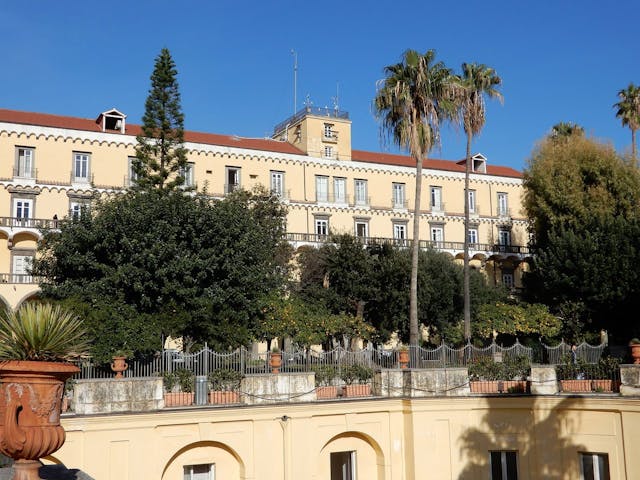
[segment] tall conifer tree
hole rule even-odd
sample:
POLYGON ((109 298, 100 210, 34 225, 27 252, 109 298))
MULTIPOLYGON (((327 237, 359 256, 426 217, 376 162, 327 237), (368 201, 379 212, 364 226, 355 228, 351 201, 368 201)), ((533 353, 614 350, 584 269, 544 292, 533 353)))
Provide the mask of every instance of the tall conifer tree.
POLYGON ((151 77, 151 86, 145 105, 145 113, 143 117, 142 134, 137 136, 136 158, 133 163, 133 172, 137 177, 135 182, 138 189, 150 189, 154 188, 172 190, 184 184, 185 180, 184 176, 187 166, 186 150, 183 145, 184 141, 184 116, 182 112, 180 96, 178 87, 176 66, 168 49, 164 47, 156 59, 154 69, 151 77))

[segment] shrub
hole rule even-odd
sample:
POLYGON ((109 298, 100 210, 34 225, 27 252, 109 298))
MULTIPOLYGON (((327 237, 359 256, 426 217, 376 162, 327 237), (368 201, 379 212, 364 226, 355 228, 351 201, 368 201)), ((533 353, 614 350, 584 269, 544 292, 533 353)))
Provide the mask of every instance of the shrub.
POLYGON ((315 382, 316 386, 326 386, 330 385, 337 376, 337 372, 336 368, 332 365, 317 365, 312 368, 315 373, 315 382))
POLYGON ((239 371, 223 369, 218 369, 209 373, 208 380, 212 391, 233 391, 239 389, 243 374, 239 371))
POLYGON ((363 365, 357 364, 352 365, 348 365, 343 367, 341 371, 341 379, 348 385, 352 384, 355 380, 358 383, 367 383, 373 376, 373 370, 370 368, 363 365))
POLYGON ((502 362, 494 362, 492 358, 488 356, 483 356, 475 360, 468 368, 470 380, 482 380, 486 381, 507 380, 525 380, 530 371, 530 362, 527 356, 521 355, 514 357, 508 357, 502 362))

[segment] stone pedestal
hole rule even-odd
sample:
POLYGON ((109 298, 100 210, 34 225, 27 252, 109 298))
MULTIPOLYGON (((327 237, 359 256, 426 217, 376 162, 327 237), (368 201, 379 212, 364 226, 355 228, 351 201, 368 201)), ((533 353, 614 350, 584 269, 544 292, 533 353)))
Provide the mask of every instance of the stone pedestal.
POLYGON ((243 403, 248 404, 257 404, 291 402, 310 402, 316 400, 315 385, 315 373, 286 373, 262 375, 258 374, 252 375, 248 375, 242 379, 240 390, 243 392, 243 403))
POLYGON ((551 365, 531 365, 531 381, 530 390, 532 395, 553 395, 558 394, 559 390, 555 366, 551 365))
POLYGON ((621 379, 620 394, 623 396, 640 396, 640 365, 632 364, 620 365, 620 373, 621 379))
POLYGON ((377 374, 374 383, 374 395, 390 397, 409 397, 452 396, 466 396, 470 394, 468 382, 468 368, 432 368, 434 369, 395 369, 383 370, 377 374))

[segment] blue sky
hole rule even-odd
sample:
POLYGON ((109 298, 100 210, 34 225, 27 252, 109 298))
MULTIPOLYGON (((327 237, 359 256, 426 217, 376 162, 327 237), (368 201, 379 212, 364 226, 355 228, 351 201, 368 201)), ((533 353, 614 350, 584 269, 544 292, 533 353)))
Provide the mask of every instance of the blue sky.
MULTIPOLYGON (((636 1, 579 1, 495 2, 369 1, 255 1, 231 0, 177 2, 168 0, 116 2, 21 0, 5 0, 0 3, 0 43, 3 47, 0 81, 0 107, 90 118, 114 106, 128 115, 129 122, 140 123, 154 60, 162 47, 169 48, 177 64, 186 129, 259 138, 271 134, 274 125, 293 113, 293 48, 298 52, 298 109, 308 94, 314 106, 330 106, 339 88, 339 105, 352 116, 352 148, 376 151, 398 151, 380 141, 378 124, 371 112, 371 101, 384 66, 397 62, 405 49, 436 50, 438 59, 457 71, 463 62, 479 62, 494 67, 503 80, 504 105, 494 102, 488 108, 486 127, 472 149, 486 155, 491 163, 523 169, 534 145, 557 121, 575 121, 584 127, 589 135, 611 142, 621 151, 630 151, 630 131, 621 127, 613 108, 617 92, 631 82, 640 83, 640 56, 637 25, 640 4, 636 1)), ((461 133, 445 127, 441 149, 431 153, 435 158, 462 159, 466 141, 461 133)))

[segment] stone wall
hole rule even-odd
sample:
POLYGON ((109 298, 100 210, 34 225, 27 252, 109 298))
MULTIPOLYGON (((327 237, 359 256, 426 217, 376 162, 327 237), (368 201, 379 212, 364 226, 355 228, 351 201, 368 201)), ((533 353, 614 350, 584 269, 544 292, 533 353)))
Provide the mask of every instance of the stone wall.
POLYGON ((626 396, 640 396, 640 365, 631 364, 620 365, 621 384, 620 391, 621 395, 626 396))
POLYGON ((313 372, 307 373, 283 373, 272 375, 248 375, 241 381, 241 388, 243 403, 248 404, 256 404, 280 402, 310 402, 316 400, 315 385, 315 375, 313 372))
POLYGON ((72 406, 76 414, 91 414, 133 411, 141 412, 157 410, 164 407, 162 377, 145 377, 143 378, 103 379, 77 380, 74 386, 73 402, 72 406))
POLYGON ((374 381, 374 395, 389 397, 418 397, 441 396, 465 396, 470 394, 468 382, 468 368, 433 368, 431 369, 394 369, 386 370, 376 373, 374 381))

